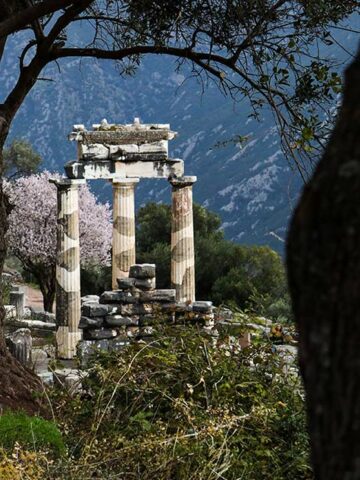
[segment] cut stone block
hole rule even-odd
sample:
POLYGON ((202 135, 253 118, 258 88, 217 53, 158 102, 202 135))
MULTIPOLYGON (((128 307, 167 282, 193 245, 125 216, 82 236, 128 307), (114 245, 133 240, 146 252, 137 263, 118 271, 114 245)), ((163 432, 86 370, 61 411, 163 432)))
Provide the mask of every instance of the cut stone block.
POLYGON ((64 167, 67 176, 71 179, 99 179, 129 178, 166 178, 177 176, 182 177, 184 170, 184 164, 182 160, 176 159, 161 160, 157 159, 153 160, 147 157, 146 162, 138 160, 130 161, 96 160, 87 161, 85 160, 68 162, 64 167))
POLYGON ((140 290, 147 290, 145 291, 154 290, 156 287, 156 279, 154 278, 146 278, 142 279, 135 279, 134 286, 140 290))
POLYGON ((84 330, 84 340, 96 340, 109 339, 113 338, 117 336, 117 331, 113 329, 101 328, 102 329, 98 329, 84 330))
POLYGON ((211 313, 213 308, 213 305, 211 301, 197 301, 192 303, 192 308, 193 312, 211 313))
POLYGON ((172 312, 181 313, 192 312, 192 305, 184 302, 178 302, 174 303, 165 303, 161 304, 161 310, 165 312, 172 312))
POLYGON ((68 138, 85 144, 104 144, 108 145, 139 144, 143 144, 161 141, 162 140, 170 140, 175 137, 176 133, 167 128, 154 128, 154 126, 146 125, 142 125, 137 128, 129 125, 109 126, 109 128, 100 127, 100 128, 92 131, 82 130, 75 131, 70 134, 68 138))
POLYGON ((79 327, 79 329, 87 329, 87 328, 91 329, 95 328, 99 328, 103 326, 104 321, 103 317, 97 317, 89 318, 91 317, 82 316, 80 320, 79 327))
POLYGON ((130 267, 129 276, 129 277, 137 279, 151 279, 155 277, 156 273, 156 268, 155 264, 135 264, 130 267))
POLYGON ((137 317, 131 317, 119 315, 114 315, 112 316, 107 316, 105 320, 107 325, 116 327, 117 326, 136 326, 140 323, 137 317))
POLYGON ((82 304, 85 303, 93 302, 98 303, 100 297, 97 295, 87 295, 82 297, 81 298, 81 302, 82 304))
POLYGON ((127 304, 121 305, 121 315, 125 316, 140 315, 151 313, 153 312, 153 306, 152 304, 148 304, 142 303, 144 304, 127 304))
POLYGON ((99 299, 100 304, 115 303, 136 303, 138 299, 133 295, 129 292, 118 291, 114 290, 116 291, 107 291, 103 293, 100 297, 100 301, 99 299))
POLYGON ((121 289, 132 289, 130 288, 134 286, 135 279, 133 278, 128 277, 124 277, 122 278, 118 278, 117 280, 118 288, 121 289))
POLYGON ((175 289, 159 289, 150 291, 140 293, 140 301, 145 302, 153 302, 151 301, 160 302, 175 302, 175 299, 176 293, 175 289))
POLYGON ((86 317, 101 317, 114 313, 112 314, 120 313, 118 307, 114 305, 99 304, 93 303, 94 304, 90 303, 88 304, 84 304, 81 309, 82 315, 86 317))

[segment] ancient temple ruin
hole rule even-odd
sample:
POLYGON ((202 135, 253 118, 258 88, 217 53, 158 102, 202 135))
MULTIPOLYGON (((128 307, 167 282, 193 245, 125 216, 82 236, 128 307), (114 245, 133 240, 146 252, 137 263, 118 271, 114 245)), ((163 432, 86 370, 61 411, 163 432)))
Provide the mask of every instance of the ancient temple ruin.
MULTIPOLYGON (((184 176, 184 162, 179 159, 170 159, 168 155, 168 141, 175 137, 176 132, 171 131, 169 124, 142 124, 135 118, 134 123, 126 125, 107 124, 106 120, 93 126, 93 130, 87 130, 84 125, 75 125, 68 139, 77 142, 77 159, 65 165, 66 178, 54 180, 58 193, 58 218, 56 283, 57 287, 56 300, 56 314, 58 326, 56 338, 59 358, 72 358, 76 352, 76 346, 82 337, 82 333, 79 327, 81 314, 79 224, 78 187, 88 180, 101 179, 111 181, 113 188, 113 231, 112 254, 112 290, 118 290, 118 279, 128 277, 130 269, 136 262, 135 237, 135 187, 142 178, 165 179, 169 181, 172 187, 171 271, 171 285, 174 290, 174 301, 188 306, 195 302, 194 239, 193 228, 192 187, 196 180, 196 176, 184 176)), ((210 306, 206 304, 204 313, 210 306)))

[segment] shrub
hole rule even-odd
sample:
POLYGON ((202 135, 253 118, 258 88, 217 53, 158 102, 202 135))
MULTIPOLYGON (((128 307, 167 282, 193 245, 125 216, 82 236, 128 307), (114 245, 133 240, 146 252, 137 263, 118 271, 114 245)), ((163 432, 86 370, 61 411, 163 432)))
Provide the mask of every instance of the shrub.
POLYGON ((69 478, 83 478, 78 471, 86 465, 87 478, 96 473, 100 478, 145 478, 149 480, 245 479, 250 480, 303 480, 312 478, 308 456, 308 445, 302 388, 297 375, 285 375, 281 358, 266 344, 240 350, 237 341, 224 337, 217 341, 191 327, 166 330, 150 344, 134 344, 119 354, 101 354, 95 361, 85 382, 82 396, 70 397, 64 392, 57 393, 54 403, 74 459, 68 473, 69 478))
POLYGON ((47 449, 57 456, 63 454, 65 449, 61 434, 57 427, 54 423, 39 417, 32 417, 22 413, 6 413, 0 416, 0 444, 7 449, 13 449, 16 443, 32 450, 38 450, 47 449))

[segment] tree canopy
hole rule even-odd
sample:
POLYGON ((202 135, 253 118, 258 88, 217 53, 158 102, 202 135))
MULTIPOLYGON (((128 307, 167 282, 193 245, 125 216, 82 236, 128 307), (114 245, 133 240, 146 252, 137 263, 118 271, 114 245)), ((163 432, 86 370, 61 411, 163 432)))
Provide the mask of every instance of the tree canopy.
MULTIPOLYGON (((5 49, 7 36, 25 29, 29 30, 28 41, 20 56, 18 79, 10 89, 2 107, 6 129, 23 100, 36 81, 42 69, 49 63, 67 57, 91 57, 116 60, 121 73, 133 73, 145 54, 161 54, 177 57, 179 69, 184 63, 188 64, 193 75, 206 84, 208 79, 215 80, 223 91, 237 100, 248 97, 256 117, 264 104, 271 107, 281 133, 285 152, 292 155, 298 148, 307 150, 316 140, 321 143, 321 131, 325 124, 318 112, 340 91, 341 81, 328 59, 322 57, 321 46, 332 44, 334 28, 345 28, 341 22, 357 8, 357 0, 316 1, 310 0, 204 0, 169 2, 165 0, 83 0, 77 1, 61 0, 24 2, 1 0, 0 5, 3 16, 0 26, 0 38, 5 49), (79 36, 73 27, 78 24, 86 27, 88 34, 79 36)), ((304 174, 307 165, 297 155, 297 167, 304 174)))
POLYGON ((3 151, 4 163, 3 169, 4 175, 8 178, 13 178, 17 176, 22 176, 34 173, 39 169, 42 159, 40 155, 36 152, 28 141, 21 139, 14 139, 10 145, 3 151))

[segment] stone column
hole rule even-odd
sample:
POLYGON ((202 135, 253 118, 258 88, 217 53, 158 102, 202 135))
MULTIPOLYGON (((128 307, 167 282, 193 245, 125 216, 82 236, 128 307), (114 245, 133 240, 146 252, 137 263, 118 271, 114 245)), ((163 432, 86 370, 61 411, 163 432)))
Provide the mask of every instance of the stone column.
POLYGON ((113 186, 113 231, 112 254, 112 288, 117 290, 117 278, 128 277, 130 266, 136 263, 135 230, 135 185, 139 182, 139 178, 119 178, 112 180, 113 186))
POLYGON ((195 269, 194 246, 192 186, 196 181, 196 177, 191 176, 176 178, 171 178, 170 182, 172 186, 172 219, 171 242, 171 280, 172 288, 176 288, 176 300, 179 302, 195 301, 195 269))
POLYGON ((57 199, 58 203, 57 218, 57 249, 56 272, 56 319, 58 326, 56 336, 57 352, 57 356, 61 358, 68 359, 73 358, 76 353, 76 346, 78 342, 82 338, 82 334, 78 327, 80 320, 80 299, 81 295, 80 286, 80 256, 79 233, 79 212, 78 189, 79 185, 85 183, 85 180, 78 180, 62 179, 53 181, 57 187, 57 199))

